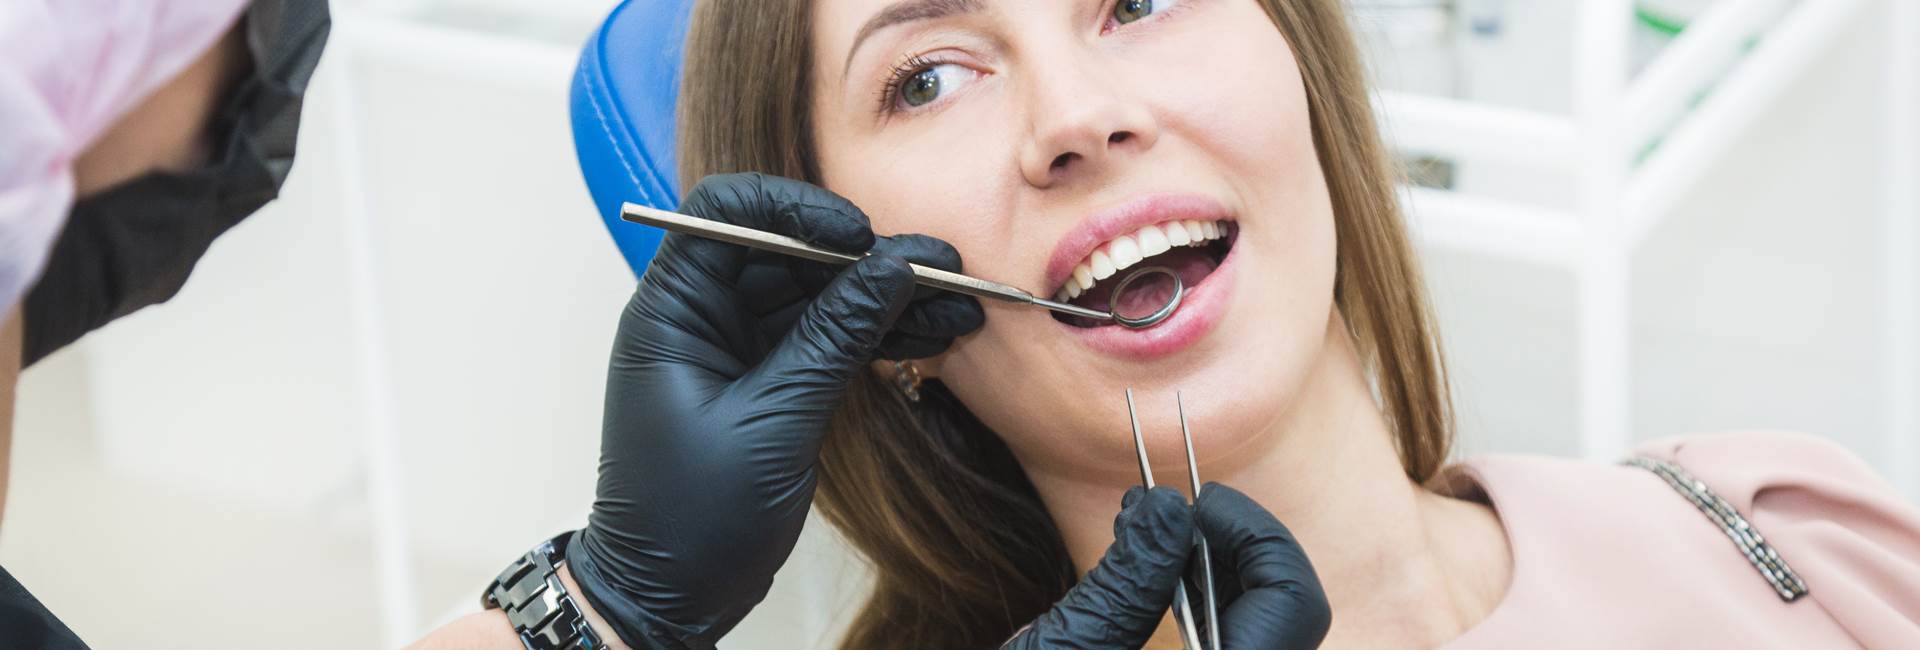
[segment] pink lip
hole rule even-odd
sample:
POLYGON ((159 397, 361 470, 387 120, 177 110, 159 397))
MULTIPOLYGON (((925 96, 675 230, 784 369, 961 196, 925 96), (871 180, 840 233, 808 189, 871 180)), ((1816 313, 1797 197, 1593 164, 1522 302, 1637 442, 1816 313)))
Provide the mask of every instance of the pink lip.
POLYGON ((1057 243, 1046 268, 1045 283, 1049 296, 1063 286, 1077 265, 1091 254, 1096 248, 1119 235, 1132 233, 1147 225, 1179 220, 1215 221, 1229 219, 1230 213, 1219 203, 1203 196, 1174 194, 1157 194, 1144 196, 1094 213, 1084 218, 1057 243))
POLYGON ((1086 328, 1057 323, 1059 327, 1066 328, 1084 344, 1101 353, 1130 360, 1143 361, 1173 354, 1196 343, 1214 329, 1224 316, 1232 292, 1239 249, 1237 245, 1213 272, 1196 285, 1188 288, 1178 308, 1167 320, 1148 328, 1136 330, 1116 325, 1086 328))

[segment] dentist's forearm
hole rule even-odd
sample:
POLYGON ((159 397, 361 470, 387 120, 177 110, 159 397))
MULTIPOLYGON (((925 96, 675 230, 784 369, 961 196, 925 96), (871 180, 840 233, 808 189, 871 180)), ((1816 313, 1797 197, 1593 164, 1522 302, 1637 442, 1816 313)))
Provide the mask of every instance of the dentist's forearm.
MULTIPOLYGON (((490 650, 521 650, 523 646, 502 610, 492 609, 466 615, 431 632, 409 648, 416 650, 451 650, 455 649, 490 650)), ((604 647, 614 650, 629 649, 589 604, 566 566, 560 565, 557 574, 594 632, 599 636, 604 647)))

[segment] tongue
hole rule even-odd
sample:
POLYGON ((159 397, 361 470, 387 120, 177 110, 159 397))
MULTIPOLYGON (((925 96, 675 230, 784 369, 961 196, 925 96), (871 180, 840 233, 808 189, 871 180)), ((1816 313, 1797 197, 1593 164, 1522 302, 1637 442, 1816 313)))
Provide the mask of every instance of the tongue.
MULTIPOLYGON (((1071 303, 1079 306, 1105 312, 1108 308, 1112 288, 1120 283, 1118 279, 1139 268, 1150 266, 1164 266, 1175 271, 1186 289, 1191 290, 1216 268, 1216 262, 1204 248, 1179 248, 1155 256, 1100 282, 1071 303)), ((1151 274, 1130 283, 1116 305, 1121 315, 1138 318, 1153 313, 1165 305, 1173 292, 1173 281, 1162 274, 1151 274)))

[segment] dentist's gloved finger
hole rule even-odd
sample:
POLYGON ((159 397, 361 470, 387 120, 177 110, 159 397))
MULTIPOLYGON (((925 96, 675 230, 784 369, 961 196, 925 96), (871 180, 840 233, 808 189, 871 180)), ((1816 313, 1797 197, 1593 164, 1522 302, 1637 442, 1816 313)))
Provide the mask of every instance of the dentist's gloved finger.
POLYGON ((846 268, 836 280, 815 297, 775 349, 737 385, 752 387, 757 401, 779 402, 787 412, 812 409, 830 411, 844 393, 849 378, 871 360, 886 334, 911 297, 913 277, 906 261, 894 255, 880 255, 862 259, 846 268))
MULTIPOLYGON (((680 212, 697 217, 752 228, 795 238, 833 250, 856 253, 871 249, 875 240, 867 216, 849 201, 827 190, 801 181, 756 173, 712 175, 704 178, 687 194, 680 207, 680 212)), ((742 246, 674 233, 667 237, 673 246, 710 277, 731 281, 743 265, 748 249, 742 246)))
POLYGON ((977 299, 962 294, 940 291, 938 295, 914 301, 895 324, 895 330, 917 336, 931 338, 952 338, 962 336, 979 329, 985 322, 985 312, 977 299))
POLYGON ((1218 585, 1222 579, 1237 586, 1238 595, 1228 600, 1229 589, 1219 589, 1223 602, 1231 602, 1221 614, 1223 647, 1239 649, 1266 648, 1289 650, 1317 647, 1330 626, 1331 611, 1317 575, 1297 539, 1268 511, 1235 489, 1207 482, 1196 501, 1197 524, 1210 546, 1218 585))
MULTIPOLYGON (((916 265, 953 272, 961 272, 961 261, 958 252, 945 242, 930 236, 914 234, 876 236, 871 253, 897 255, 916 265)), ((831 281, 835 269, 796 258, 792 265, 793 271, 804 286, 816 290, 831 281)), ((950 293, 932 287, 917 286, 914 300, 922 300, 950 293)))
MULTIPOLYGON (((985 314, 978 300, 970 296, 917 285, 913 301, 894 325, 895 331, 917 339, 949 339, 973 332, 984 324, 985 314)), ((874 254, 896 254, 913 263, 944 270, 957 271, 960 267, 960 256, 950 245, 936 238, 922 235, 908 234, 878 238, 873 249, 874 254)), ((816 264, 796 263, 791 268, 802 284, 817 288, 829 283, 834 271, 816 264)), ((946 347, 943 343, 935 351, 917 342, 910 349, 889 343, 883 346, 882 356, 889 359, 920 358, 934 354, 946 347)))
POLYGON ((953 272, 963 272, 961 255, 950 244, 936 237, 914 233, 878 237, 875 247, 875 253, 883 252, 899 255, 916 264, 953 272))
MULTIPOLYGON (((874 248, 875 253, 888 253, 898 255, 915 264, 927 267, 958 273, 962 273, 962 261, 958 251, 945 241, 930 236, 912 233, 879 237, 874 248)), ((916 292, 915 299, 919 300, 947 293, 938 289, 921 286, 916 292)))
POLYGON ((803 181, 757 173, 715 174, 702 179, 681 204, 685 213, 697 217, 716 220, 796 238, 815 245, 852 252, 864 251, 873 247, 874 238, 868 217, 854 204, 829 190, 803 181))
MULTIPOLYGON (((915 290, 915 298, 894 325, 896 331, 927 338, 952 338, 965 335, 978 329, 985 323, 985 312, 978 299, 966 295, 920 286, 915 290)), ((800 269, 797 264, 793 272, 805 278, 823 276, 832 270, 800 269)), ((806 278, 805 282, 825 286, 825 281, 806 278)))
POLYGON ((1002 647, 1019 649, 1060 648, 1137 649, 1147 641, 1166 615, 1191 550, 1193 530, 1192 512, 1182 494, 1170 488, 1159 487, 1138 498, 1115 519, 1115 540, 1099 563, 1051 609, 1002 647))
POLYGON ((920 337, 896 331, 885 336, 876 355, 879 358, 891 361, 902 361, 928 358, 941 354, 951 347, 953 339, 944 337, 920 337))

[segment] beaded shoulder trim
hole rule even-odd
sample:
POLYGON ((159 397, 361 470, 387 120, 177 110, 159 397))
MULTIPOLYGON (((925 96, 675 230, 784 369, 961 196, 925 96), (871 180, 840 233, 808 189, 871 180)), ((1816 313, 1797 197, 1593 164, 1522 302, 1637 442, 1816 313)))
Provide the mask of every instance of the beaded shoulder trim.
POLYGON ((1783 601, 1792 602, 1808 593, 1808 589, 1799 577, 1764 539, 1757 529, 1729 503, 1714 493, 1703 483, 1673 463, 1646 457, 1635 457, 1622 463, 1649 470, 1664 480, 1674 489, 1694 504, 1705 516, 1722 530, 1769 584, 1783 601))

